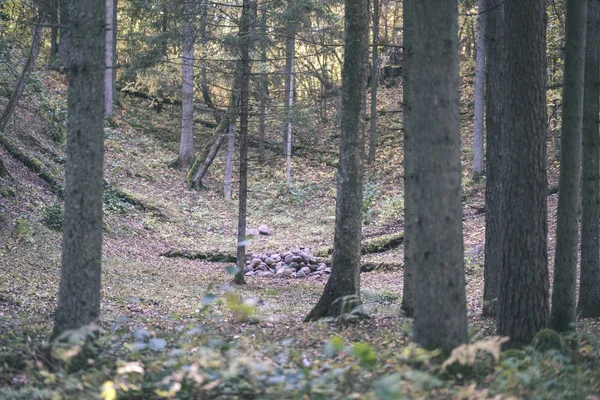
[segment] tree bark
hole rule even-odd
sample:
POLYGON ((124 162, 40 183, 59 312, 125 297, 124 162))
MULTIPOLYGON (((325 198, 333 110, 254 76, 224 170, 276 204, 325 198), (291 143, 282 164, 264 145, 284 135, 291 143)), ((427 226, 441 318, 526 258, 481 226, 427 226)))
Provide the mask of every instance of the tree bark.
POLYGON ((22 72, 15 89, 12 93, 10 98, 0 118, 0 133, 4 131, 22 95, 30 75, 35 65, 40 49, 42 41, 42 30, 43 16, 42 14, 40 23, 34 25, 32 32, 32 39, 31 50, 25 64, 22 72))
POLYGON ((558 331, 574 330, 576 319, 576 286, 580 189, 581 148, 582 126, 586 32, 587 0, 567 0, 565 64, 563 91, 560 167, 557 220, 556 247, 551 317, 552 327, 558 331))
POLYGON ((545 0, 504 0, 505 25, 505 77, 511 77, 504 82, 503 109, 503 131, 506 147, 503 167, 502 216, 504 220, 502 236, 503 260, 500 276, 498 311, 498 334, 511 338, 507 345, 514 347, 530 343, 538 331, 547 327, 549 316, 548 294, 549 290, 547 247, 547 215, 546 192, 547 188, 546 157, 546 93, 545 0))
POLYGON ((599 65, 600 61, 598 45, 600 41, 600 0, 588 0, 587 31, 585 62, 584 101, 583 115, 582 166, 581 250, 580 287, 577 311, 581 317, 600 317, 600 260, 599 256, 600 246, 600 231, 599 226, 600 212, 599 153, 600 149, 599 124, 598 118, 600 107, 599 101, 600 89, 600 75, 599 65))
POLYGON ((224 196, 226 200, 231 200, 232 188, 232 182, 233 160, 234 153, 235 149, 236 129, 236 121, 233 119, 229 125, 228 131, 228 135, 226 159, 225 167, 224 182, 224 196))
POLYGON ((487 144, 486 149, 485 233, 484 287, 482 316, 491 317, 496 316, 498 296, 499 275, 502 264, 502 245, 503 219, 501 215, 502 205, 502 167, 504 156, 502 124, 503 90, 503 38, 504 34, 503 23, 504 18, 503 5, 504 0, 487 0, 486 31, 485 35, 486 45, 486 71, 485 75, 486 127, 487 144))
POLYGON ((476 75, 475 88, 474 123, 473 146, 473 176, 477 178, 483 174, 484 170, 484 98, 485 66, 486 50, 485 46, 486 42, 485 37, 487 13, 487 9, 486 0, 478 0, 477 31, 476 75))
POLYGON ((360 262, 364 161, 364 147, 366 87, 368 64, 369 20, 363 16, 368 15, 368 0, 345 0, 344 57, 342 77, 341 129, 336 208, 336 215, 332 264, 332 273, 318 302, 304 321, 314 320, 328 316, 335 317, 347 312, 360 303, 360 262))
POLYGON ((379 6, 379 0, 373 0, 373 23, 372 32, 373 36, 372 55, 371 86, 370 122, 369 154, 368 164, 372 165, 375 161, 376 152, 377 124, 377 100, 378 78, 379 67, 378 50, 379 26, 380 13, 379 6))
POLYGON ((194 83, 194 41, 195 37, 194 28, 194 8, 195 0, 184 0, 183 45, 182 85, 182 103, 181 126, 181 132, 179 154, 179 166, 184 169, 189 169, 192 165, 194 161, 194 138, 193 134, 194 122, 194 109, 193 105, 194 97, 193 91, 194 83))
MULTIPOLYGON (((403 121, 404 129, 403 158, 404 172, 411 168, 412 153, 411 142, 409 135, 413 134, 407 126, 411 123, 407 120, 410 110, 407 105, 411 103, 409 90, 413 87, 407 83, 411 80, 411 66, 414 61, 412 49, 414 38, 414 28, 413 23, 414 13, 412 9, 414 2, 410 0, 403 0, 403 57, 404 61, 403 76, 403 121)), ((415 283, 414 279, 415 265, 412 256, 412 244, 410 240, 411 233, 405 234, 404 247, 404 265, 402 309, 408 317, 414 317, 415 295, 415 283)), ((404 208, 405 232, 410 230, 415 226, 413 210, 414 206, 412 202, 413 196, 410 195, 411 185, 407 184, 406 173, 404 175, 404 208)))
POLYGON ((114 0, 106 0, 106 38, 105 63, 106 67, 104 80, 105 84, 105 118, 112 118, 113 110, 113 95, 114 91, 113 71, 115 67, 114 57, 114 48, 116 45, 113 32, 115 28, 114 16, 115 14, 114 9, 115 5, 114 0))
POLYGON ((60 61, 63 67, 66 67, 68 63, 68 55, 70 44, 69 45, 70 29, 69 6, 70 0, 59 0, 59 12, 60 22, 59 41, 59 45, 58 52, 60 61))
POLYGON ((261 11, 261 36, 260 49, 262 66, 261 67, 263 72, 260 79, 259 128, 259 157, 261 162, 264 162, 265 158, 265 127, 266 105, 268 98, 268 78, 266 73, 267 63, 267 27, 266 23, 267 19, 267 5, 263 4, 261 11))
POLYGON ((105 16, 106 8, 104 2, 89 0, 71 1, 69 11, 71 17, 70 42, 67 73, 69 117, 67 147, 65 206, 65 218, 63 232, 62 257, 58 303, 52 336, 56 337, 67 330, 75 329, 99 319, 100 303, 103 214, 104 99, 105 45, 105 16))
MULTIPOLYGON (((286 57, 285 76, 284 99, 284 137, 283 146, 286 159, 286 183, 288 187, 291 185, 291 170, 292 136, 292 112, 294 96, 295 70, 295 46, 296 24, 295 18, 293 15, 288 23, 286 41, 286 57)), ((292 8, 293 3, 292 0, 288 0, 288 9, 292 8)))
POLYGON ((50 48, 50 60, 53 61, 58 53, 58 25, 59 21, 58 16, 58 1, 54 0, 50 2, 48 12, 51 25, 50 48))
POLYGON ((240 52, 241 56, 240 69, 240 87, 241 91, 240 96, 240 129, 239 142, 240 154, 239 183, 238 232, 236 265, 238 270, 234 278, 234 283, 239 284, 245 284, 244 274, 246 245, 247 188, 248 152, 248 120, 249 98, 249 84, 251 69, 249 53, 253 45, 254 33, 254 27, 256 19, 256 11, 257 5, 256 0, 243 0, 243 9, 242 24, 240 30, 240 52))
POLYGON ((461 196, 459 76, 458 71, 458 0, 441 0, 422 3, 415 0, 406 0, 412 15, 413 31, 408 86, 409 102, 406 106, 407 112, 405 138, 411 153, 405 174, 405 184, 412 208, 410 226, 405 226, 405 234, 410 243, 415 270, 414 275, 416 296, 413 328, 415 341, 426 349, 439 348, 446 352, 467 341, 467 318, 463 253, 461 196))

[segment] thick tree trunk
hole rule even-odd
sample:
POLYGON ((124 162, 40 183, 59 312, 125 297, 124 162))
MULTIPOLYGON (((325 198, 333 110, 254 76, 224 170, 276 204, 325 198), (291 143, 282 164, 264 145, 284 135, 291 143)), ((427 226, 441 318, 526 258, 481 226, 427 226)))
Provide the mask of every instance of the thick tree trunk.
POLYGON ((485 46, 486 42, 485 37, 487 13, 486 0, 478 0, 477 33, 476 75, 475 88, 474 121, 473 148, 473 176, 478 177, 482 175, 484 170, 484 98, 485 66, 486 50, 485 46))
POLYGON ((332 273, 320 299, 304 321, 308 321, 328 316, 338 316, 349 311, 360 302, 360 263, 364 159, 364 147, 366 86, 368 66, 369 21, 363 16, 368 15, 368 0, 345 0, 344 58, 342 78, 341 130, 336 209, 336 215, 332 264, 332 273))
POLYGON ((545 45, 545 0, 504 0, 505 21, 504 25, 505 39, 504 76, 509 77, 504 83, 502 132, 505 140, 505 153, 503 166, 502 215, 504 221, 501 239, 503 248, 503 264, 501 268, 498 309, 498 334, 510 337, 509 347, 529 344, 537 332, 548 326, 549 312, 548 292, 549 288, 547 246, 547 215, 546 192, 547 188, 546 157, 546 68, 545 45))
POLYGON ((260 79, 260 83, 259 126, 259 157, 261 162, 264 162, 265 158, 265 127, 266 105, 268 98, 268 78, 266 73, 267 63, 267 5, 263 4, 261 11, 261 38, 260 49, 262 66, 261 67, 263 72, 260 79))
POLYGON ((114 90, 113 86, 114 82, 113 77, 113 71, 115 67, 114 58, 114 48, 117 44, 114 40, 114 33, 115 25, 114 16, 115 14, 114 9, 115 5, 114 0, 106 0, 106 39, 105 62, 106 67, 104 79, 105 85, 105 118, 112 118, 113 110, 113 96, 114 90))
POLYGON ((553 328, 558 331, 574 330, 576 319, 576 287, 579 213, 580 197, 581 140, 582 135, 583 95, 586 32, 587 0, 567 0, 565 65, 563 89, 560 167, 557 220, 556 246, 551 318, 553 328))
POLYGON ((230 124, 229 123, 228 134, 227 148, 224 179, 224 196, 226 200, 230 200, 232 192, 232 183, 233 161, 234 153, 235 149, 236 129, 236 121, 232 120, 230 124))
POLYGON ((70 30, 69 7, 70 0, 59 0, 59 12, 60 22, 59 41, 59 45, 58 52, 60 61, 63 67, 66 67, 68 62, 68 54, 70 45, 69 40, 70 35, 69 30, 70 30))
POLYGON ((588 0, 587 33, 585 61, 584 103, 583 113, 582 168, 581 247, 580 286, 578 305, 578 312, 581 317, 600 317, 600 260, 599 256, 600 246, 600 231, 599 226, 600 212, 599 153, 600 149, 599 124, 598 118, 600 107, 599 101, 600 89, 600 75, 599 65, 600 61, 598 45, 600 41, 600 0, 588 0))
POLYGON ((415 306, 414 340, 427 349, 438 348, 447 351, 467 341, 467 318, 463 253, 460 172, 460 121, 458 55, 458 11, 457 0, 442 0, 423 3, 406 0, 412 15, 413 30, 412 51, 408 82, 409 102, 405 108, 408 112, 405 118, 407 132, 405 136, 411 153, 405 174, 406 188, 412 208, 410 226, 405 226, 405 234, 410 243, 413 262, 417 267, 414 272, 416 301, 415 306))
POLYGON ((239 73, 241 80, 240 86, 241 90, 240 97, 240 127, 239 144, 240 152, 239 185, 238 230, 237 250, 236 265, 238 269, 233 282, 240 285, 245 283, 244 275, 246 243, 247 188, 248 152, 248 119, 249 97, 249 84, 251 69, 249 52, 253 45, 253 39, 257 5, 256 0, 243 0, 243 9, 242 24, 239 32, 241 60, 239 73))
POLYGON ((487 0, 486 31, 485 35, 486 45, 486 71, 485 75, 486 87, 485 91, 486 109, 486 134, 487 138, 486 155, 485 227, 485 239, 484 283, 483 304, 483 316, 490 317, 496 316, 498 296, 499 275, 502 264, 502 243, 501 236, 503 232, 501 212, 502 208, 502 167, 504 154, 502 126, 503 62, 503 18, 503 0, 487 0))
POLYGON ((105 2, 89 0, 71 1, 69 10, 72 22, 70 31, 70 44, 67 69, 69 122, 68 127, 66 172, 65 217, 63 232, 62 259, 58 303, 52 336, 56 337, 67 330, 76 329, 98 319, 100 310, 100 295, 101 281, 103 193, 104 119, 105 24, 105 2))
MULTIPOLYGON (((413 87, 407 83, 411 80, 411 66, 414 61, 412 49, 414 38, 414 28, 413 23, 414 13, 412 9, 414 2, 411 0, 403 0, 403 57, 404 61, 403 76, 403 113, 404 135, 403 154, 404 172, 411 168, 412 158, 412 149, 410 146, 412 142, 408 136, 414 133, 406 126, 410 123, 407 120, 410 111, 407 105, 411 103, 409 90, 413 87)), ((411 233, 405 234, 404 247, 404 263, 403 292, 402 309, 408 317, 414 317, 415 295, 415 282, 414 278, 415 266, 412 256, 412 244, 410 240, 411 233)), ((414 206, 412 202, 413 196, 410 195, 411 185, 407 185, 406 172, 404 175, 404 206, 405 232, 411 230, 415 226, 414 215, 414 206)))
POLYGON ((194 0, 184 0, 183 47, 182 88, 182 103, 181 126, 181 132, 179 154, 179 164, 181 168, 186 169, 190 168, 194 161, 194 139, 193 135, 194 121, 194 109, 193 105, 194 97, 193 91, 194 83, 194 40, 195 36, 194 29, 194 23, 195 13, 194 0))
POLYGON ((372 55, 371 86, 370 122, 369 153, 368 163, 371 165, 375 162, 376 151, 377 125, 377 97, 379 64, 378 53, 379 23, 380 15, 379 4, 379 0, 373 0, 373 23, 372 32, 373 36, 372 55))
POLYGON ((42 41, 42 29, 43 17, 42 15, 40 23, 34 25, 32 32, 32 39, 31 50, 25 64, 22 72, 15 89, 12 93, 10 98, 0 118, 0 132, 4 132, 5 129, 22 95, 30 75, 35 65, 40 49, 42 41))

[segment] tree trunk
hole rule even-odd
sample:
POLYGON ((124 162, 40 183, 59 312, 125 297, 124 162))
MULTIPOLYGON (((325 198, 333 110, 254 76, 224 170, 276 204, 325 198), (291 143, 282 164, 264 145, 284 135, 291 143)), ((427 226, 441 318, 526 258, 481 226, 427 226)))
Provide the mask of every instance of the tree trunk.
POLYGON ((372 55, 371 86, 370 124, 369 153, 369 157, 368 161, 371 166, 375 161, 376 152, 377 124, 377 100, 378 78, 379 67, 378 50, 379 26, 380 13, 379 6, 379 0, 373 0, 373 23, 372 32, 373 36, 372 55))
POLYGON ((599 67, 600 60, 598 45, 600 41, 600 0, 588 0, 587 32, 585 62, 584 101, 583 115, 582 166, 581 250, 580 285, 578 311, 581 317, 600 317, 600 272, 599 245, 600 231, 598 223, 600 216, 599 150, 600 152, 599 122, 598 117, 600 108, 599 101, 600 72, 599 67))
POLYGON ((406 128, 405 138, 411 154, 405 172, 405 184, 412 208, 410 226, 405 226, 405 234, 410 243, 413 262, 417 267, 414 271, 416 302, 415 307, 414 340, 426 349, 440 348, 445 352, 467 341, 467 318, 463 253, 460 172, 460 121, 458 55, 458 11, 457 0, 443 0, 421 3, 416 0, 406 0, 412 15, 413 31, 408 85, 409 103, 405 108, 408 112, 405 118, 406 128))
POLYGON ((114 17, 114 6, 115 8, 114 0, 106 0, 106 42, 105 61, 106 65, 104 83, 105 81, 105 118, 112 118, 113 110, 113 96, 114 90, 113 72, 115 65, 113 57, 114 55, 114 48, 116 45, 113 32, 115 28, 114 17))
POLYGON ((261 38, 260 49, 262 66, 261 67, 263 72, 260 79, 260 83, 259 126, 259 157, 261 162, 265 162, 265 127, 266 105, 268 98, 268 78, 266 73, 267 63, 267 27, 266 23, 267 19, 267 5, 263 4, 261 11, 261 38))
POLYGON ((228 133, 228 137, 226 159, 224 179, 224 196, 226 200, 231 200, 232 188, 232 182, 233 160, 234 152, 235 150, 236 122, 234 118, 229 124, 228 133))
POLYGON ((194 83, 194 40, 195 36, 194 29, 194 20, 195 16, 194 9, 195 0, 184 0, 183 47, 182 88, 182 104, 181 127, 181 132, 179 154, 179 163, 180 167, 187 170, 191 167, 194 161, 194 140, 193 133, 194 123, 193 119, 194 115, 194 109, 193 105, 194 97, 193 91, 194 83))
MULTIPOLYGON (((407 106, 410 102, 410 95, 409 91, 412 87, 408 83, 411 78, 411 66, 414 61, 412 49, 414 38, 414 28, 413 24, 414 12, 412 11, 413 1, 409 0, 403 0, 403 56, 404 62, 403 75, 403 115, 404 135, 403 162, 405 171, 410 168, 412 156, 411 140, 408 136, 413 134, 407 127, 407 117, 411 111, 407 106)), ((410 241, 411 233, 405 234, 404 247, 404 263, 403 292, 402 309, 408 317, 414 317, 415 295, 415 283, 414 279, 415 265, 412 256, 412 245, 410 241)), ((414 206, 411 201, 414 197, 409 195, 412 186, 407 185, 406 172, 404 175, 404 206, 405 232, 411 230, 415 225, 413 212, 414 206)))
POLYGON ((79 328, 98 319, 100 310, 100 303, 102 244, 104 127, 105 18, 106 8, 104 2, 89 0, 71 1, 69 9, 72 22, 70 26, 70 44, 67 69, 69 122, 68 127, 66 172, 65 212, 63 233, 62 256, 58 303, 52 336, 56 337, 67 330, 79 328))
POLYGON ((43 14, 39 23, 35 24, 32 30, 32 39, 31 50, 25 64, 22 72, 15 89, 12 93, 10 98, 0 118, 0 132, 4 132, 5 129, 22 95, 30 75, 35 65, 40 49, 42 41, 42 35, 43 31, 42 27, 43 21, 43 14))
POLYGON ((69 6, 70 0, 59 0, 59 15, 60 19, 59 44, 58 52, 60 61, 63 67, 66 67, 68 62, 69 41, 70 33, 69 34, 70 27, 69 10, 69 6))
MULTIPOLYGON (((286 43, 286 57, 285 76, 284 101, 284 139, 283 143, 284 149, 284 154, 286 158, 286 183, 288 187, 291 185, 291 166, 292 132, 292 112, 294 97, 295 69, 295 44, 296 24, 295 20, 288 21, 289 27, 287 30, 286 43)), ((292 7, 292 0, 288 0, 288 8, 292 7)))
POLYGON ((485 66, 486 50, 485 46, 486 42, 485 37, 487 10, 486 0, 478 0, 477 33, 476 73, 475 90, 474 121, 473 148, 473 176, 477 178, 483 174, 484 170, 484 98, 485 66))
POLYGON ((504 68, 506 79, 504 83, 502 132, 505 140, 505 154, 503 166, 502 215, 504 220, 502 236, 503 264, 501 268, 498 309, 498 334, 511 337, 508 345, 512 347, 529 344, 537 332, 548 326, 549 312, 548 294, 549 290, 547 247, 547 214, 546 193, 547 189, 546 156, 546 88, 545 13, 545 0, 504 0, 505 21, 504 25, 506 54, 504 68))
POLYGON ((196 158, 187 176, 187 180, 188 188, 199 190, 202 186, 202 180, 207 172, 223 142, 224 138, 224 130, 228 127, 229 115, 222 119, 218 126, 214 130, 213 137, 209 143, 205 152, 202 157, 196 158))
POLYGON ((587 0, 567 0, 565 64, 563 89, 560 167, 557 220, 556 247, 551 317, 553 330, 562 331, 574 330, 576 319, 576 288, 578 232, 580 197, 581 140, 582 135, 583 95, 586 32, 587 0))
POLYGON ((363 16, 368 15, 368 0, 345 0, 344 57, 342 77, 341 129, 336 208, 336 215, 332 264, 332 273, 328 280, 321 298, 305 319, 309 321, 328 316, 338 316, 349 311, 360 302, 360 265, 364 159, 364 147, 366 87, 368 64, 369 20, 363 16))
POLYGON ((51 25, 50 48, 50 58, 51 62, 53 62, 58 53, 58 26, 59 22, 58 17, 58 2, 55 0, 53 0, 50 5, 48 12, 51 25))
POLYGON ((241 81, 240 86, 241 90, 240 97, 240 128, 239 145, 240 149, 239 188, 239 197, 238 230, 237 250, 236 265, 238 269, 234 279, 234 283, 239 284, 245 284, 244 276, 246 241, 247 186, 248 152, 248 143, 247 139, 248 133, 249 84, 251 69, 249 53, 253 45, 254 26, 256 18, 256 0, 243 0, 243 8, 242 23, 239 34, 241 59, 240 66, 240 74, 241 81))
POLYGON ((112 32, 113 36, 112 40, 114 45, 112 46, 113 54, 112 61, 113 59, 112 80, 112 87, 113 93, 112 95, 113 103, 119 105, 118 92, 116 83, 117 71, 117 40, 118 18, 118 0, 114 0, 113 13, 113 19, 112 32))
POLYGON ((503 232, 501 212, 502 208, 502 167, 504 154, 502 126, 503 88, 503 30, 503 0, 487 0, 486 31, 485 35, 486 45, 486 71, 485 75, 486 87, 485 92, 486 110, 486 134, 487 138, 486 155, 485 225, 485 250, 484 273, 483 316, 490 317, 496 316, 498 296, 499 275, 502 264, 502 243, 501 236, 503 232))

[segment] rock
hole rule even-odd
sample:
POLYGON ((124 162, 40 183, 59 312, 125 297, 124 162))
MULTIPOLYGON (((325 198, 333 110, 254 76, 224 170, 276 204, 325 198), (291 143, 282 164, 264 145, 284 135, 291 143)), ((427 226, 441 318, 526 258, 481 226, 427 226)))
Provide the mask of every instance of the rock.
POLYGON ((274 264, 276 264, 276 261, 269 257, 266 257, 264 261, 266 265, 271 266, 274 264))
POLYGON ((284 269, 280 269, 275 273, 275 277, 278 278, 283 278, 285 276, 284 273, 284 269))
POLYGON ((278 255, 280 254, 275 254, 270 257, 270 258, 274 260, 276 263, 281 261, 282 260, 280 256, 278 255))
POLYGON ((298 255, 300 254, 300 250, 293 250, 290 252, 294 255, 298 255))
POLYGON ((247 272, 253 271, 253 268, 248 265, 247 264, 244 268, 244 271, 247 272))
POLYGON ((291 262, 289 265, 290 268, 296 270, 300 269, 299 268, 299 264, 296 262, 291 262))
POLYGON ((299 256, 302 258, 302 262, 304 262, 306 264, 310 263, 309 262, 309 256, 303 253, 302 252, 299 256))
POLYGON ((260 232, 256 229, 248 229, 247 227, 246 232, 246 236, 256 236, 260 235, 260 232))
POLYGON ((284 268, 286 269, 282 269, 282 273, 283 275, 288 277, 293 276, 295 276, 295 273, 293 269, 289 268, 284 268))
POLYGON ((256 269, 262 262, 263 261, 259 258, 255 258, 249 263, 249 267, 253 269, 256 269))
POLYGON ((273 234, 273 230, 266 225, 263 224, 258 227, 258 230, 259 234, 264 235, 271 235, 273 234))
POLYGON ((273 250, 269 250, 266 252, 266 256, 268 257, 272 257, 272 256, 277 254, 277 252, 273 250))
POLYGON ((309 264, 308 266, 310 270, 314 272, 315 271, 317 270, 317 265, 315 264, 309 264))
POLYGON ((255 269, 255 270, 260 271, 267 271, 268 269, 267 265, 263 263, 260 263, 255 269))
POLYGON ((287 265, 283 262, 278 262, 276 265, 275 269, 278 270, 287 268, 287 265))
POLYGON ((314 256, 310 256, 308 259, 308 262, 311 264, 318 264, 318 260, 314 256))
POLYGON ((294 256, 290 254, 287 255, 283 258, 286 264, 291 264, 293 260, 294 256))
POLYGON ((294 262, 299 263, 303 261, 302 257, 298 255, 296 255, 291 258, 291 262, 294 262))
POLYGON ((245 275, 246 276, 254 276, 256 273, 253 271, 248 271, 250 272, 246 272, 245 275))
POLYGON ((261 277, 267 277, 274 276, 274 274, 272 272, 268 271, 260 271, 256 273, 256 276, 261 277))
POLYGON ((303 262, 300 262, 299 264, 299 268, 301 269, 307 266, 307 264, 303 262))
POLYGON ((296 278, 306 278, 306 274, 302 271, 301 270, 296 273, 296 278))
POLYGON ((318 265, 318 266, 316 270, 319 271, 323 271, 328 268, 327 267, 325 264, 321 263, 319 264, 318 265))
POLYGON ((306 267, 303 267, 299 270, 302 271, 305 275, 309 275, 311 273, 311 269, 310 268, 305 266, 306 267))
POLYGON ((310 248, 306 247, 307 248, 301 248, 302 252, 308 256, 310 257, 313 256, 312 251, 310 248))
POLYGON ((331 274, 331 268, 329 267, 327 267, 322 271, 326 274, 331 274))

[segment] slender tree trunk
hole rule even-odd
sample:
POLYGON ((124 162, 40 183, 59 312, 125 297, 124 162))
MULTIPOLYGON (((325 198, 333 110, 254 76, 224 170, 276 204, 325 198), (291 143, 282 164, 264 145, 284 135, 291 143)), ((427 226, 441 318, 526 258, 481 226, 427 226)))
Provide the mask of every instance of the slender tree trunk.
MULTIPOLYGON (((285 89, 284 87, 284 137, 283 146, 286 159, 286 183, 288 187, 291 185, 291 163, 292 141, 292 116, 294 96, 295 72, 295 45, 296 23, 293 19, 288 22, 289 28, 287 29, 286 44, 285 89)), ((292 0, 288 0, 288 9, 293 6, 292 0)))
POLYGON ((231 200, 232 188, 232 182, 233 160, 234 153, 235 149, 236 129, 236 122, 234 118, 229 124, 228 133, 228 137, 226 159, 224 179, 224 196, 226 200, 231 200))
POLYGON ((261 76, 260 85, 261 85, 260 89, 259 120, 259 157, 261 162, 264 162, 265 158, 265 127, 266 105, 268 98, 268 80, 266 72, 267 64, 267 4, 263 4, 261 11, 261 39, 260 48, 262 68, 263 73, 261 76))
POLYGON ((556 247, 551 317, 553 328, 558 331, 574 330, 576 319, 576 287, 578 232, 580 197, 580 185, 581 151, 584 81, 587 5, 587 0, 567 0, 565 66, 563 88, 560 168, 557 219, 556 247))
POLYGON ((112 87, 113 93, 112 95, 113 103, 119 105, 118 93, 119 93, 116 85, 117 71, 117 40, 118 18, 118 0, 114 0, 113 13, 113 23, 112 27, 113 43, 112 49, 113 53, 112 61, 113 59, 112 80, 112 87))
POLYGON ((447 351, 467 341, 467 319, 463 253, 460 172, 460 121, 458 55, 458 0, 441 0, 422 3, 415 0, 406 0, 412 15, 413 39, 410 48, 412 52, 409 70, 408 88, 409 102, 405 108, 408 112, 405 118, 406 127, 405 140, 411 154, 405 170, 405 182, 412 209, 410 228, 405 226, 405 234, 410 241, 412 259, 416 267, 414 272, 416 300, 415 306, 414 339, 425 348, 440 348, 447 351))
POLYGON ((213 138, 211 140, 204 155, 201 157, 196 158, 187 176, 187 183, 189 188, 199 190, 202 186, 202 180, 207 172, 223 142, 225 137, 224 133, 229 125, 229 118, 230 114, 229 111, 224 119, 223 117, 219 125, 214 130, 213 138))
POLYGON ((336 208, 336 215, 331 274, 320 299, 304 321, 309 321, 328 316, 338 316, 349 311, 360 302, 360 266, 362 211, 365 138, 365 116, 366 88, 368 67, 369 20, 363 16, 368 15, 368 0, 345 0, 344 57, 342 76, 341 131, 336 208))
POLYGON ((547 190, 546 157, 546 75, 545 38, 545 0, 504 0, 505 21, 504 25, 505 39, 504 76, 509 77, 504 83, 502 132, 505 140, 505 154, 503 166, 502 215, 504 220, 502 233, 503 263, 501 268, 498 309, 498 334, 510 337, 509 347, 529 344, 537 332, 548 326, 549 312, 548 295, 549 291, 547 247, 547 213, 546 194, 547 190))
POLYGON ((89 0, 79 0, 70 3, 71 24, 67 74, 69 116, 67 146, 65 207, 65 218, 63 231, 62 260, 58 303, 52 336, 56 337, 67 330, 75 329, 99 319, 100 303, 103 212, 104 98, 105 44, 105 2, 89 0))
POLYGON ((183 169, 187 169, 191 167, 194 161, 194 138, 193 134, 194 122, 194 109, 193 105, 194 97, 193 91, 194 83, 194 44, 195 34, 194 29, 195 7, 195 0, 184 0, 183 47, 182 88, 182 103, 181 132, 179 154, 179 164, 183 169))
POLYGON ((484 90, 485 74, 486 42, 485 38, 487 14, 486 9, 486 0, 478 0, 477 33, 476 75, 475 90, 474 121, 473 152, 473 176, 478 177, 482 175, 484 170, 484 90))
POLYGON ((53 61, 58 53, 58 26, 59 22, 58 15, 58 1, 53 0, 50 5, 48 12, 51 25, 50 50, 50 60, 53 61))
POLYGON ((66 67, 68 62, 68 53, 70 45, 69 40, 70 35, 69 32, 70 27, 69 10, 69 6, 70 0, 59 0, 59 8, 60 26, 59 37, 60 41, 58 50, 59 56, 62 66, 66 67))
POLYGON ((0 118, 0 132, 4 132, 5 129, 22 95, 30 75, 35 65, 41 47, 42 39, 42 33, 43 14, 40 23, 33 26, 32 33, 32 39, 31 50, 25 64, 22 72, 15 89, 12 93, 10 98, 0 118))
POLYGON ((369 155, 368 161, 371 166, 375 161, 376 152, 377 124, 377 97, 379 65, 378 51, 379 29, 380 10, 379 9, 379 0, 373 0, 373 23, 372 32, 373 36, 372 57, 371 86, 370 124, 369 155))
POLYGON ((600 75, 599 65, 600 61, 598 45, 600 41, 600 0, 588 0, 587 32, 585 62, 584 101, 583 115, 582 166, 582 198, 580 286, 578 306, 578 311, 581 317, 600 317, 600 260, 599 256, 600 246, 600 231, 598 222, 600 218, 600 196, 599 157, 600 145, 598 116, 600 108, 599 100, 600 90, 600 75))
MULTIPOLYGON (((414 28, 413 23, 414 13, 412 9, 414 2, 410 0, 403 0, 403 56, 404 62, 403 75, 403 115, 404 135, 403 154, 404 172, 411 168, 412 162, 412 149, 410 146, 412 142, 409 136, 413 134, 408 126, 411 123, 407 120, 410 110, 407 105, 411 103, 409 90, 413 87, 407 83, 411 80, 411 66, 414 61, 412 49, 414 38, 414 28)), ((415 293, 415 283, 414 279, 415 269, 415 265, 412 256, 411 230, 415 227, 414 214, 414 205, 411 200, 415 197, 410 195, 411 185, 407 183, 407 175, 405 172, 404 177, 404 216, 405 222, 403 294, 402 309, 408 317, 414 317, 415 293)))
POLYGON ((113 31, 115 27, 114 19, 114 6, 115 8, 114 0, 106 0, 106 40, 105 63, 106 67, 105 72, 105 118, 112 118, 113 110, 113 72, 115 65, 113 57, 114 55, 114 47, 115 45, 113 31))
POLYGON ((501 215, 502 205, 502 167, 504 155, 502 124, 503 65, 503 18, 503 0, 487 0, 486 31, 485 35, 486 45, 486 71, 485 75, 486 87, 485 93, 486 107, 486 134, 487 138, 486 155, 485 227, 485 239, 484 284, 483 303, 483 316, 490 317, 496 316, 498 296, 499 275, 502 264, 502 249, 503 219, 501 215))
POLYGON ((240 130, 239 145, 240 149, 239 190, 238 238, 236 264, 238 271, 234 278, 234 283, 239 284, 245 284, 244 276, 246 241, 247 186, 247 175, 248 165, 247 161, 248 149, 248 142, 247 138, 248 132, 249 84, 251 69, 249 54, 250 49, 253 45, 254 33, 254 26, 256 18, 256 11, 257 5, 256 0, 243 0, 243 8, 242 25, 240 29, 240 45, 241 61, 240 65, 241 91, 240 95, 241 99, 240 108, 240 130))

